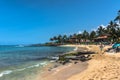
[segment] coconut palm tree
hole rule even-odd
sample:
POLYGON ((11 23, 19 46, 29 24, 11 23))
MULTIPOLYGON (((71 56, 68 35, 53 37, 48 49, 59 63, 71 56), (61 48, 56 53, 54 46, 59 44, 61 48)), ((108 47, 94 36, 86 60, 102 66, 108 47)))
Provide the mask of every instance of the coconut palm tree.
POLYGON ((113 41, 114 43, 117 39, 118 35, 117 31, 118 32, 119 27, 116 26, 118 26, 115 22, 111 21, 110 22, 106 29, 106 33, 108 33, 110 35, 109 40, 113 41))
POLYGON ((99 26, 99 27, 96 32, 97 32, 97 36, 101 36, 102 35, 106 32, 104 27, 103 26, 99 26))
POLYGON ((90 34, 89 38, 91 42, 95 37, 96 39, 96 32, 95 31, 91 31, 90 34))
POLYGON ((63 43, 66 43, 67 39, 67 35, 63 35, 62 39, 63 43))
POLYGON ((82 38, 84 39, 85 43, 88 38, 89 40, 89 34, 85 29, 82 34, 82 38))
POLYGON ((70 39, 74 36, 73 35, 69 35, 67 39, 69 43, 73 43, 74 42, 70 39))
POLYGON ((75 43, 79 42, 78 41, 77 38, 77 34, 75 33, 73 34, 74 42, 75 43))
POLYGON ((120 38, 119 40, 120 36, 120 27, 117 27, 116 36, 117 34, 117 41, 119 41, 120 43, 120 38))
POLYGON ((113 20, 115 21, 118 21, 120 25, 120 11, 119 9, 117 17, 113 20))
POLYGON ((51 38, 50 37, 50 41, 53 41, 55 39, 51 38))
POLYGON ((57 40, 57 36, 54 36, 53 39, 53 41, 57 42, 58 38, 57 40))
POLYGON ((113 33, 115 29, 115 27, 113 21, 110 21, 109 25, 107 26, 105 32, 109 34, 113 34, 113 33))
POLYGON ((82 39, 82 34, 79 34, 77 35, 78 43, 80 43, 82 39))
POLYGON ((58 43, 62 44, 63 40, 62 42, 62 35, 58 35, 57 39, 58 41, 58 43))

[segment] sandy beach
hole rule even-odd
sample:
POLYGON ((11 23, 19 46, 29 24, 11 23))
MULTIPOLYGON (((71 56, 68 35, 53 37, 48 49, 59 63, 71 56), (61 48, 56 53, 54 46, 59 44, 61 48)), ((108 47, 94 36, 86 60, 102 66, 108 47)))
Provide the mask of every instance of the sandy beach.
POLYGON ((119 59, 120 61, 120 56, 112 55, 103 55, 105 56, 101 56, 101 58, 97 59, 99 58, 93 59, 91 61, 90 60, 88 64, 89 64, 88 68, 82 73, 80 73, 76 75, 74 75, 68 79, 66 80, 120 80, 120 76, 119 78, 120 72, 120 63, 119 59))
MULTIPOLYGON (((39 75, 38 74, 37 80, 66 80, 72 76, 80 73, 87 69, 88 65, 88 63, 87 62, 83 62, 79 61, 78 60, 76 65, 74 62, 76 62, 76 61, 72 61, 72 62, 67 64, 58 66, 59 67, 54 68, 52 67, 56 64, 52 64, 50 65, 45 67, 44 72, 45 73, 43 73, 39 75)), ((63 48, 63 46, 66 47, 80 47, 78 48, 83 47, 85 48, 87 46, 83 45, 62 45, 63 48)))
MULTIPOLYGON (((90 46, 86 46, 92 51, 94 51, 98 54, 92 55, 93 57, 92 59, 86 62, 80 62, 80 60, 77 64, 71 63, 64 65, 54 68, 50 71, 46 70, 42 75, 43 76, 38 76, 37 80, 120 80, 120 76, 119 78, 120 72, 120 53, 105 53, 104 51, 100 51, 99 46, 93 45, 88 45, 90 46)), ((87 47, 84 45, 67 45, 65 46, 80 47, 87 47)), ((105 50, 110 47, 112 46, 105 46, 104 49, 105 50)))
POLYGON ((45 72, 40 76, 38 76, 37 80, 66 80, 73 75, 77 74, 85 70, 86 69, 88 64, 85 62, 80 62, 80 60, 77 64, 71 63, 64 65, 62 65, 58 67, 51 69, 49 72, 48 68, 49 69, 48 67, 45 72))
MULTIPOLYGON (((111 53, 106 53, 102 54, 100 53, 96 55, 95 55, 93 59, 88 62, 88 66, 89 65, 87 69, 81 73, 74 75, 68 79, 66 80, 120 80, 120 76, 119 78, 120 72, 120 60, 119 62, 120 58, 120 53, 115 53, 117 54, 111 53)), ((107 48, 110 46, 105 47, 107 48)), ((97 47, 96 48, 97 50, 97 47)))

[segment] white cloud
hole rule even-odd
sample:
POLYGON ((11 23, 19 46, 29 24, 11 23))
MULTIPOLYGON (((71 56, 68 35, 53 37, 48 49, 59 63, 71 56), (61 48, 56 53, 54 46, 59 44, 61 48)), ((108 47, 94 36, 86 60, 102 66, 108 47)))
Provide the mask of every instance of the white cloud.
POLYGON ((103 26, 101 27, 106 28, 106 25, 105 27, 102 23, 102 25, 99 26, 103 26))
POLYGON ((97 28, 95 29, 95 28, 91 30, 93 31, 97 31, 97 28))
POLYGON ((120 23, 119 22, 115 23, 120 27, 120 23))
POLYGON ((96 28, 99 28, 101 25, 102 28, 106 28, 106 26, 102 24, 96 28))
POLYGON ((81 34, 82 32, 83 31, 78 31, 78 34, 81 34))

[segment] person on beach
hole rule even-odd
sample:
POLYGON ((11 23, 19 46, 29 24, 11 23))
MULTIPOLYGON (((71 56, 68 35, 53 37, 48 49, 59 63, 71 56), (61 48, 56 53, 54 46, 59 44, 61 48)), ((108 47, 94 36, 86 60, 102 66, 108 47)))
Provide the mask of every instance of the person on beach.
POLYGON ((100 46, 100 50, 102 53, 103 48, 103 44, 101 42, 100 46))

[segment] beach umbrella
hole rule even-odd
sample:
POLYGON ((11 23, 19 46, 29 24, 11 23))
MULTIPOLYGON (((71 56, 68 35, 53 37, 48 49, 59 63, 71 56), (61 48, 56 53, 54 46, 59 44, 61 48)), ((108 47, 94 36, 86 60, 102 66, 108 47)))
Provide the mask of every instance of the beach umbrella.
POLYGON ((120 43, 115 43, 112 47, 113 49, 119 47, 120 47, 120 43))

